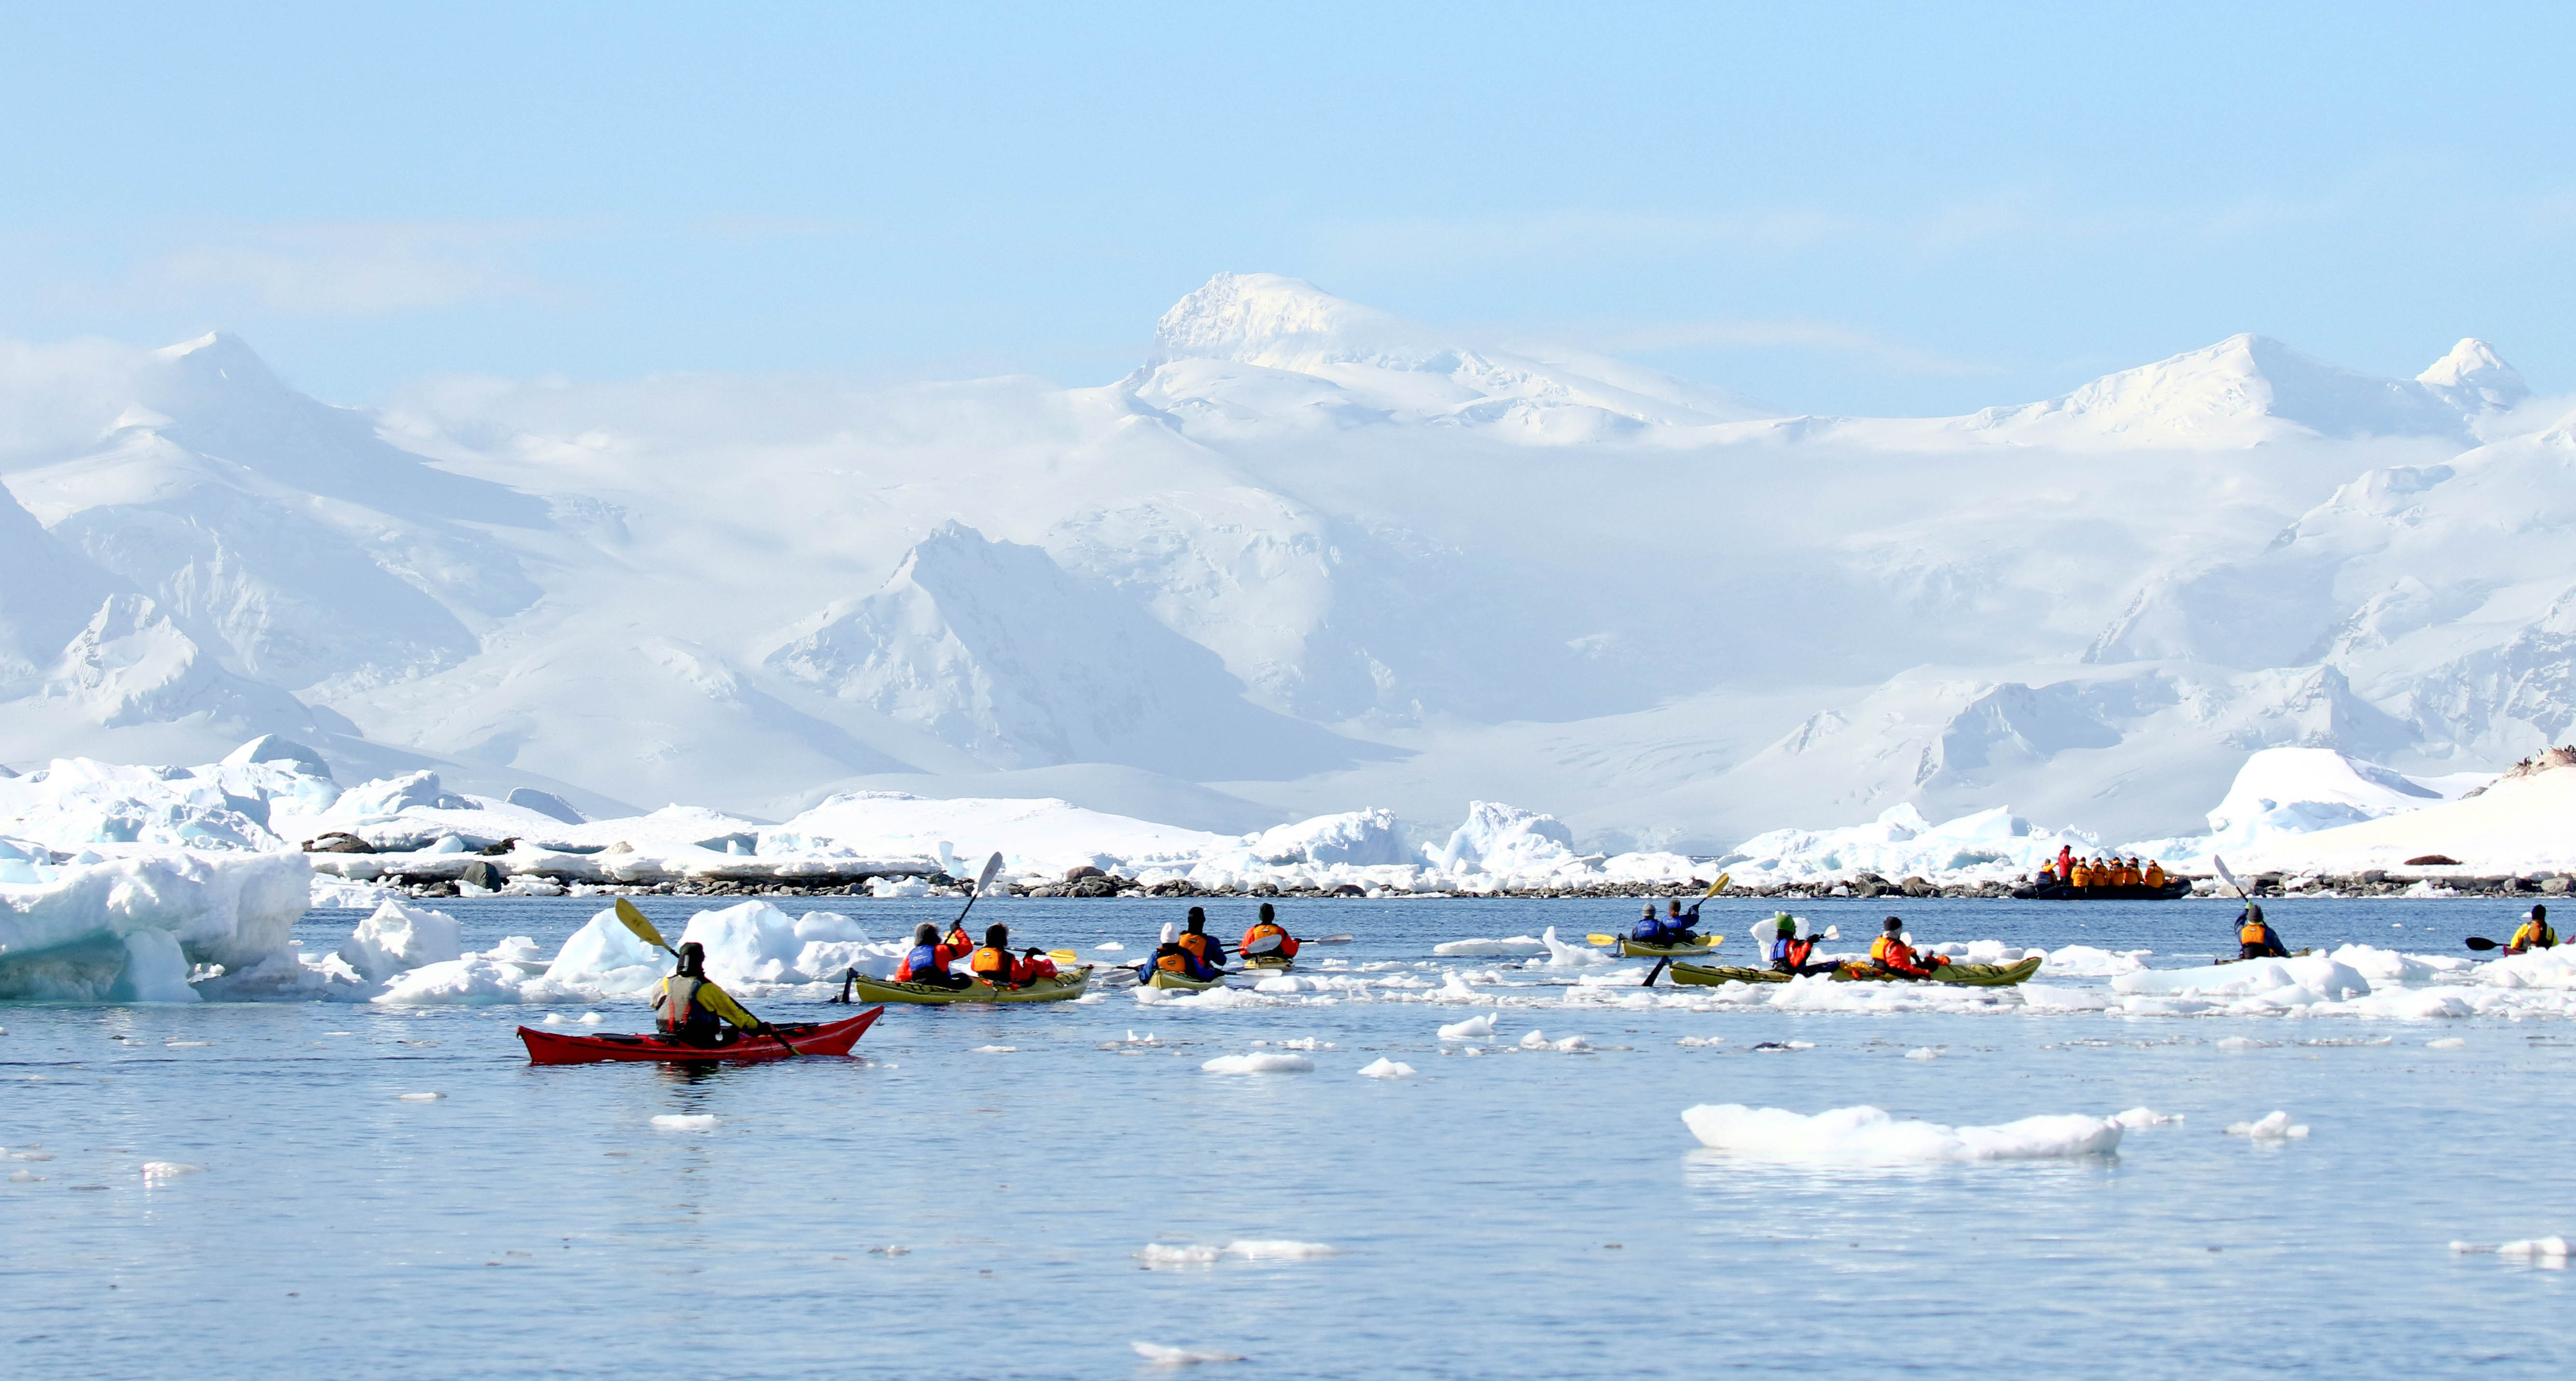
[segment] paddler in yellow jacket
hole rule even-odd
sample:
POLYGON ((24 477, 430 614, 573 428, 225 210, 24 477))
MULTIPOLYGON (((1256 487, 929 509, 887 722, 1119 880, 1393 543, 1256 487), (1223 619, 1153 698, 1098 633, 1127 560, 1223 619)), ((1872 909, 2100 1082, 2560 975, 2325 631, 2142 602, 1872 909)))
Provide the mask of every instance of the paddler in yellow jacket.
POLYGON ((721 1045, 731 1038, 719 1023, 728 1023, 746 1033, 759 1033, 767 1028, 704 975, 704 946, 697 942, 684 942, 677 948, 678 971, 664 979, 653 1000, 659 1030, 674 1040, 687 1045, 706 1047, 721 1045))
POLYGON ((2160 889, 2167 883, 2167 876, 2159 860, 2150 859, 2147 865, 2144 876, 2144 884, 2150 888, 2160 889))
POLYGON ((2503 948, 2504 954, 2520 954, 2532 949, 2544 949, 2556 947, 2557 937, 2547 922, 2545 904, 2535 904, 2526 918, 2503 948))

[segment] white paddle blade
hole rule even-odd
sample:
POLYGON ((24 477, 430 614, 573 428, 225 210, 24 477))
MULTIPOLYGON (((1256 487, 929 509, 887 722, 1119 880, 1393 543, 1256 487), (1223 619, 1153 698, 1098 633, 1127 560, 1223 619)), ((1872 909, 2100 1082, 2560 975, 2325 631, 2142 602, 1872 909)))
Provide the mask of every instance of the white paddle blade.
POLYGON ((1840 939, 1838 924, 1828 926, 1824 932, 1822 938, 1828 941, 1836 941, 1840 939))
POLYGON ((2242 896, 2244 889, 2222 859, 2213 854, 2212 859, 2214 870, 2223 882, 2242 896))
POLYGON ((1003 863, 1002 853, 996 852, 990 856, 977 877, 974 892, 978 896, 985 894, 990 887, 1001 868, 1003 863))

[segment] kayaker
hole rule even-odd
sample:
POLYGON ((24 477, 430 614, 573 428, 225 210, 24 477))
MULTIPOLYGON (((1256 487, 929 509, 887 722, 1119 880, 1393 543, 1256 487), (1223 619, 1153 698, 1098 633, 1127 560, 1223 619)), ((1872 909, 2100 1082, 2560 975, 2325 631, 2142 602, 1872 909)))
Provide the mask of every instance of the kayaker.
POLYGON ((1873 966, 1880 971, 1917 979, 1930 978, 1933 969, 1948 963, 1945 957, 1920 955, 1903 937, 1901 919, 1890 915, 1883 921, 1883 933, 1872 945, 1870 956, 1873 966))
POLYGON ((2249 900, 2239 922, 2240 960, 2276 957, 2281 958, 2291 957, 2278 935, 2265 921, 2262 908, 2249 900))
POLYGON ((962 931, 952 930, 951 941, 942 942, 936 926, 923 922, 916 929, 913 946, 894 976, 894 981, 919 983, 953 989, 971 986, 973 980, 970 976, 951 973, 950 964, 971 952, 954 942, 962 937, 962 931))
POLYGON ((1239 951, 1245 958, 1272 955, 1292 960, 1302 944, 1277 922, 1273 905, 1265 901, 1260 905, 1258 920, 1242 937, 1239 951))
POLYGON ((1210 971, 1221 971, 1228 957, 1219 939, 1205 932, 1206 919, 1203 907, 1189 908, 1184 932, 1176 938, 1176 943, 1189 952, 1210 971))
POLYGON ((969 955, 968 967, 973 976, 996 987, 1017 987, 1040 978, 1055 976, 1056 966, 1038 950, 1030 949, 1025 956, 1015 957, 1010 952, 1007 925, 996 923, 988 927, 983 945, 969 955))
POLYGON ((1160 945, 1150 963, 1152 968, 1194 981, 1206 982, 1221 976, 1222 970, 1203 961, 1198 952, 1183 943, 1184 938, 1168 940, 1160 945))
POLYGON ((1807 975, 1832 971, 1838 966, 1831 963, 1809 963, 1815 942, 1812 936, 1799 937, 1797 923, 1793 917, 1783 913, 1776 918, 1775 938, 1771 946, 1770 965, 1773 971, 1794 975, 1807 975))
POLYGON ((686 941, 677 948, 677 971, 664 979, 653 1000, 658 1029, 679 1043, 708 1048, 726 1043, 732 1037, 720 1023, 728 1023, 746 1033, 757 1034, 767 1028, 704 975, 704 945, 686 941))
POLYGON ((2508 954, 2520 954, 2532 949, 2547 949, 2557 946, 2557 937, 2547 922, 2545 904, 2535 904, 2501 952, 2508 954))
POLYGON ((1700 919, 1700 910, 1705 898, 1694 902, 1686 912, 1678 898, 1668 899, 1668 913, 1664 923, 1669 943, 1694 943, 1700 938, 1695 931, 1700 919))

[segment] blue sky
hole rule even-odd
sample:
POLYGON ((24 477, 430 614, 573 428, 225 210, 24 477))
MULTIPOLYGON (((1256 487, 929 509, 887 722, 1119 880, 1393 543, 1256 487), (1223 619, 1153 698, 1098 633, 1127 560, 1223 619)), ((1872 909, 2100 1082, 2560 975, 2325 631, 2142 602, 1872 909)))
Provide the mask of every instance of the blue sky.
POLYGON ((2570 10, 2405 5, 1769 6, 757 6, 447 6, 7 7, 0 20, 0 337, 168 341, 218 327, 239 331, 300 385, 336 401, 367 402, 433 372, 619 378, 666 370, 834 369, 901 377, 1033 372, 1077 384, 1116 378, 1144 353, 1159 311, 1217 269, 1276 271, 1469 336, 1539 337, 1620 354, 1804 411, 1935 414, 2046 396, 2101 373, 2254 329, 2352 367, 2411 375, 2465 333, 2488 337, 2544 390, 2576 388, 2576 341, 2565 329, 2576 237, 2570 10))

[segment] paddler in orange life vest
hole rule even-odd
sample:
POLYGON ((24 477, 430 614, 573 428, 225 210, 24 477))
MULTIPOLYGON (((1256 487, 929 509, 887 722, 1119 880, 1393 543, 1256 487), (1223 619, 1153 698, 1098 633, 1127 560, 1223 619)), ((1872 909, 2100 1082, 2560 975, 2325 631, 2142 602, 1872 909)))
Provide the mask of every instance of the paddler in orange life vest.
POLYGON ((677 950, 677 971, 664 979, 653 1000, 659 1030, 676 1041, 688 1045, 706 1047, 722 1044, 731 1038, 720 1023, 728 1023, 746 1033, 758 1033, 768 1028, 705 976, 703 944, 685 941, 677 950))
POLYGON ((2248 900, 2239 922, 2240 961, 2271 957, 2291 957, 2283 942, 2265 920, 2260 906, 2248 900))
POLYGON ((1188 930, 1174 938, 1165 940, 1158 948, 1152 962, 1154 968, 1194 981, 1204 982, 1220 976, 1223 950, 1217 941, 1204 933, 1204 908, 1194 907, 1189 911, 1188 930))
POLYGON ((2545 905, 2535 904, 2524 921, 2501 951, 2506 954, 2520 954, 2532 949, 2554 948, 2559 940, 2547 922, 2545 905))
POLYGON ((1943 957, 1921 955, 1902 937, 1902 920, 1890 915, 1883 922, 1883 934, 1873 942, 1869 957, 1873 966, 1880 971, 1918 979, 1930 977, 1933 969, 1951 962, 1943 957))
POLYGON ((970 986, 973 980, 969 976, 951 973, 951 964, 969 953, 961 931, 953 931, 949 941, 942 941, 936 926, 923 922, 916 929, 913 946, 894 976, 894 981, 915 983, 954 989, 970 986))
POLYGON ((1272 955, 1293 960, 1302 943, 1287 932, 1275 919, 1275 911, 1272 904, 1265 902, 1260 907, 1257 922, 1242 936, 1239 951, 1247 959, 1272 955))
POLYGON ((1010 952, 1007 925, 997 923, 988 927, 984 944, 969 955, 969 968, 974 978, 998 987, 1016 987, 1057 973, 1056 966, 1036 949, 1029 949, 1024 956, 1015 958, 1010 952))

